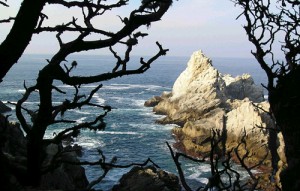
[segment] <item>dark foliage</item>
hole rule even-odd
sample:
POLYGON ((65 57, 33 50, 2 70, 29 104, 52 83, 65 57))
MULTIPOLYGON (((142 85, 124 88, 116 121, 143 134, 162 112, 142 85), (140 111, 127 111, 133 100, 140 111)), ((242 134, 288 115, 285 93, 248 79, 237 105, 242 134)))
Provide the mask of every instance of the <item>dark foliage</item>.
MULTIPOLYGON (((107 31, 97 28, 94 21, 95 18, 99 17, 108 11, 128 5, 129 0, 118 0, 113 2, 109 2, 100 0, 82 0, 75 1, 53 0, 44 0, 35 2, 24 0, 16 17, 2 20, 0 22, 14 22, 11 30, 0 46, 0 79, 2 79, 12 66, 20 58, 31 39, 32 35, 44 32, 49 32, 56 33, 56 37, 59 44, 59 49, 53 57, 49 60, 47 65, 39 72, 35 85, 28 87, 24 84, 25 92, 22 98, 15 104, 17 117, 26 135, 27 143, 27 173, 25 177, 27 184, 31 186, 38 186, 42 175, 52 170, 57 167, 59 163, 68 163, 68 161, 59 161, 59 152, 49 166, 43 166, 44 152, 45 147, 51 143, 58 144, 67 137, 72 136, 77 136, 81 129, 99 130, 103 130, 105 126, 104 118, 111 109, 110 106, 96 104, 91 102, 92 96, 103 86, 100 84, 87 95, 80 94, 80 87, 84 84, 97 83, 126 75, 141 74, 148 70, 153 62, 167 53, 168 49, 164 49, 160 43, 156 42, 158 48, 158 52, 147 60, 140 58, 140 66, 134 69, 128 69, 127 66, 130 60, 130 55, 134 47, 142 37, 149 35, 137 30, 142 26, 148 26, 153 22, 159 21, 172 4, 172 0, 156 1, 158 0, 151 0, 146 3, 141 3, 140 7, 134 10, 125 18, 121 18, 122 25, 118 31, 114 32, 107 31), (74 53, 103 48, 108 48, 116 59, 116 64, 112 68, 111 72, 105 73, 100 73, 93 76, 80 76, 72 75, 72 71, 76 68, 78 62, 72 61, 70 65, 64 64, 68 56, 74 53), (80 9, 83 11, 80 19, 84 22, 79 22, 79 18, 74 17, 70 22, 53 26, 46 25, 44 21, 51 18, 43 13, 43 8, 49 5, 62 6, 71 9, 80 9), (73 120, 61 119, 69 110, 80 109, 84 106, 93 107, 99 111, 98 115, 94 120, 85 122, 78 124, 73 120), (47 128, 54 124, 67 124, 68 128, 58 133, 51 139, 43 139, 47 128), (39 100, 39 105, 34 109, 29 109, 23 106, 26 101, 34 94, 38 92, 39 100), (65 92, 54 85, 54 81, 59 81, 74 88, 74 96, 70 98, 65 92), (53 104, 52 99, 54 91, 67 98, 60 104, 53 104), (117 53, 114 49, 116 45, 125 47, 124 58, 117 53), (66 33, 73 33, 76 37, 72 40, 66 40, 64 34, 66 33), (150 8, 152 4, 156 4, 155 8, 150 8), (94 36, 93 41, 90 36, 94 36)), ((104 170, 104 177, 110 168, 115 167, 122 167, 114 164, 115 162, 106 163, 103 153, 99 152, 101 159, 93 165, 100 165, 104 170)), ((101 181, 102 177, 92 183, 88 189, 92 187, 97 183, 101 181)), ((5 6, 9 6, 6 2, 0 1, 0 5, 5 6)))
POLYGON ((300 94, 299 90, 300 74, 299 70, 300 48, 299 34, 300 22, 300 4, 298 0, 251 0, 247 1, 243 0, 234 0, 235 4, 241 7, 243 11, 239 17, 244 16, 246 23, 244 27, 250 41, 255 47, 252 53, 261 67, 267 75, 269 83, 265 86, 269 93, 270 112, 273 116, 276 122, 277 130, 281 131, 285 142, 285 150, 288 166, 281 174, 281 181, 283 190, 300 190, 300 177, 299 173, 300 167, 300 136, 299 119, 298 114, 300 110, 300 94), (278 59, 282 55, 277 55, 280 50, 284 59, 278 59), (279 51, 276 51, 276 45, 280 45, 279 51))

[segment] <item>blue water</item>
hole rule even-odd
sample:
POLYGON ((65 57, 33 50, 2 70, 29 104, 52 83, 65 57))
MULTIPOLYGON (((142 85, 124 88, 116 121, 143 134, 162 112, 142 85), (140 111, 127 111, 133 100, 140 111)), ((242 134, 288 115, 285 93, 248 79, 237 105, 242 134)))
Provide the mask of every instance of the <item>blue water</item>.
MULTIPOLYGON (((186 67, 188 57, 163 57, 156 62, 146 73, 141 75, 127 76, 103 82, 103 87, 93 96, 93 102, 111 106, 114 108, 105 119, 107 126, 104 131, 95 132, 86 130, 76 139, 76 143, 83 146, 84 154, 82 160, 96 161, 100 158, 96 149, 101 149, 105 155, 108 161, 115 156, 118 158, 117 164, 141 163, 149 157, 158 165, 165 170, 176 173, 176 170, 165 142, 174 142, 171 132, 173 125, 159 125, 154 122, 162 116, 153 115, 152 108, 143 107, 144 101, 156 95, 160 95, 164 91, 170 91, 174 82, 179 75, 186 67)), ((33 85, 38 72, 46 63, 45 59, 50 57, 46 55, 25 55, 12 69, 1 84, 0 100, 15 102, 19 99, 24 91, 23 85, 23 81, 26 81, 27 86, 33 85)), ((213 58, 213 65, 222 73, 228 73, 234 75, 240 75, 243 73, 249 73, 253 76, 256 83, 266 83, 266 77, 254 60, 250 59, 224 58, 213 58)), ((67 60, 71 63, 74 59, 78 62, 78 66, 74 73, 78 75, 91 75, 103 72, 109 72, 113 68, 114 58, 107 56, 81 56, 72 57, 67 60)), ((186 177, 195 185, 200 184, 197 182, 205 182, 210 170, 208 165, 191 163, 187 161, 183 165, 187 173, 186 177)), ((70 118, 78 122, 89 121, 103 110, 85 107, 80 110, 73 110, 66 114, 64 118, 68 119, 70 118)), ((106 190, 110 190, 112 185, 116 184, 119 178, 130 169, 117 169, 109 172, 108 176, 95 188, 106 190)), ((94 167, 86 166, 86 172, 89 180, 91 181, 99 177, 102 173, 99 167, 94 167)), ((49 127, 46 137, 51 137, 54 133, 66 127, 66 125, 56 126, 49 127)), ((25 103, 30 108, 35 108, 38 104, 37 93, 25 103)), ((68 92, 67 96, 71 97, 74 91, 71 87, 56 82, 56 85, 61 89, 68 92)), ((99 84, 82 85, 81 93, 88 93, 99 84)), ((66 99, 65 95, 55 93, 53 101, 57 104, 66 99)), ((133 57, 131 63, 132 67, 137 67, 139 58, 133 57)), ((10 120, 17 120, 12 114, 10 120)))

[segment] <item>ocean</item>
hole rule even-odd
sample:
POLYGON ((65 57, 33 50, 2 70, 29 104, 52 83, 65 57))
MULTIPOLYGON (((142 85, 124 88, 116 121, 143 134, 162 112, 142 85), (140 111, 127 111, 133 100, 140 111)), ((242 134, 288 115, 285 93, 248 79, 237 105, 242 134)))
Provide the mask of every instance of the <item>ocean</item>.
MULTIPOLYGON (((173 84, 178 76, 186 67, 189 57, 176 57, 166 56, 157 60, 146 73, 140 75, 126 76, 108 81, 102 82, 103 86, 93 97, 93 102, 111 106, 114 109, 105 117, 106 129, 98 132, 83 130, 78 138, 75 139, 75 143, 83 147, 83 155, 80 160, 98 161, 99 157, 97 149, 101 149, 106 157, 108 162, 112 157, 117 157, 117 164, 141 163, 150 158, 163 169, 176 174, 176 170, 165 141, 172 143, 175 142, 170 131, 175 125, 164 125, 156 124, 155 121, 163 116, 153 114, 152 108, 143 107, 144 102, 154 96, 159 95, 164 91, 171 91, 173 84)), ((1 90, 0 95, 0 100, 5 101, 16 102, 25 91, 23 87, 23 83, 25 79, 27 87, 34 84, 39 70, 47 63, 46 59, 52 58, 48 55, 24 55, 20 60, 9 72, 0 85, 1 90)), ((213 64, 222 74, 230 74, 234 76, 248 73, 252 75, 256 84, 266 83, 266 77, 254 59, 248 58, 212 58, 213 64)), ((74 73, 77 75, 91 75, 99 73, 111 71, 115 61, 113 56, 78 55, 68 58, 69 65, 74 59, 79 63, 74 73)), ((210 168, 208 164, 198 164, 183 160, 182 164, 188 180, 195 188, 201 184, 206 182, 210 172, 210 168)), ((73 110, 65 114, 64 119, 73 119, 78 123, 91 120, 102 111, 94 108, 84 107, 80 110, 73 110)), ((96 189, 109 190, 117 183, 120 177, 131 169, 112 169, 102 182, 94 188, 96 189)), ((58 104, 64 100, 71 97, 74 92, 73 88, 55 81, 57 87, 63 90, 69 92, 65 95, 54 93, 53 98, 54 104, 58 104)), ((86 172, 89 181, 96 179, 100 176, 102 172, 100 168, 95 166, 85 166, 86 172)), ((54 133, 59 131, 67 127, 67 125, 54 125, 49 127, 46 133, 46 137, 52 137, 54 133)), ((24 104, 30 108, 35 108, 38 104, 37 94, 35 94, 24 104)), ((90 84, 84 85, 80 88, 81 94, 87 94, 99 84, 90 84)), ((132 57, 130 64, 133 68, 139 65, 139 57, 132 57)), ((10 120, 17 120, 12 110, 10 120)))

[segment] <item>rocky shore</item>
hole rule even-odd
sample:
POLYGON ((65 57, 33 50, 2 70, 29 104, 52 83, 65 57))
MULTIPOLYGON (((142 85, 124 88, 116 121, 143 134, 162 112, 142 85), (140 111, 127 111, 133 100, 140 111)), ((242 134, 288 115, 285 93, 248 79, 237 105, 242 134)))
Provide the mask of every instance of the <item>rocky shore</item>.
MULTIPOLYGON (((161 96, 156 96, 145 102, 145 106, 152 107, 155 114, 166 115, 156 122, 166 124, 176 124, 181 127, 172 129, 177 141, 176 146, 183 151, 189 154, 197 156, 207 155, 210 151, 210 141, 207 141, 211 135, 212 129, 221 132, 223 143, 223 148, 219 148, 223 153, 237 147, 243 137, 247 140, 247 150, 251 153, 246 162, 249 164, 256 164, 264 158, 268 154, 267 158, 263 164, 266 169, 271 169, 273 158, 273 163, 278 163, 276 150, 270 151, 270 147, 271 138, 269 129, 274 128, 274 122, 268 114, 269 106, 268 102, 264 100, 263 89, 255 84, 252 78, 249 74, 233 77, 228 74, 224 75, 214 68, 211 60, 202 53, 202 51, 198 51, 193 53, 185 69, 176 80, 173 87, 172 92, 163 92, 161 96), (271 153, 276 153, 276 157, 272 158, 271 153)), ((280 164, 285 163, 281 145, 279 150, 280 164)), ((276 148, 279 144, 283 144, 283 140, 275 140, 276 148)))
MULTIPOLYGON (((0 176, 0 190, 11 191, 39 191, 64 190, 81 191, 86 190, 89 185, 85 172, 85 170, 82 166, 65 163, 60 164, 42 176, 39 188, 26 187, 27 153, 27 141, 18 123, 13 122, 9 122, 7 118, 0 112, 0 168, 1 169, 0 176)), ((164 190, 177 191, 181 190, 179 180, 177 176, 152 166, 142 167, 137 166, 132 168, 129 172, 123 175, 118 184, 113 187, 113 190, 124 190, 141 191, 139 190, 159 191, 164 190)), ((64 161, 75 163, 80 162, 78 157, 82 155, 82 149, 80 146, 74 145, 63 146, 62 144, 55 144, 51 143, 44 147, 44 151, 45 155, 43 163, 43 167, 49 166, 55 158, 64 161), (57 158, 58 152, 60 156, 57 158)), ((0 104, 0 111, 10 111, 7 106, 0 104)), ((99 177, 95 177, 96 180, 99 177)))
MULTIPOLYGON (((53 170, 46 173, 42 176, 40 187, 34 189, 26 187, 26 179, 27 147, 27 141, 18 123, 9 122, 1 113, 0 116, 0 141, 1 151, 0 155, 1 175, 1 181, 3 181, 0 186, 1 190, 50 190, 55 190, 59 189, 66 190, 85 190, 88 184, 84 168, 77 165, 65 164, 61 164, 53 170)), ((63 153, 60 157, 63 161, 80 162, 75 151, 76 147, 64 147, 60 144, 51 144, 45 147, 45 157, 43 166, 48 166, 58 152, 63 153)))

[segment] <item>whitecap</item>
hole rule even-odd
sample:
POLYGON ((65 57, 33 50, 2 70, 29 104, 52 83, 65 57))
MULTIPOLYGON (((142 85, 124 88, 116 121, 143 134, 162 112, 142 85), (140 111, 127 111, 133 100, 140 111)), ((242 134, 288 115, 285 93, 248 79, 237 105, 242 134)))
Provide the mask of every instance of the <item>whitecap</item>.
POLYGON ((203 165, 199 165, 189 168, 188 169, 189 172, 190 170, 191 174, 186 177, 189 179, 196 180, 196 181, 206 184, 208 183, 208 179, 203 176, 204 173, 210 173, 211 169, 210 170, 210 165, 206 164, 201 164, 203 165))
POLYGON ((105 145, 105 144, 102 140, 94 139, 93 139, 89 137, 84 136, 80 137, 82 136, 78 137, 78 138, 76 143, 84 148, 92 149, 95 148, 104 147, 105 145))
POLYGON ((128 132, 114 131, 97 131, 97 134, 103 134, 118 135, 138 135, 141 133, 126 131, 128 132))
POLYGON ((122 112, 126 112, 137 111, 143 112, 146 110, 143 108, 116 108, 115 111, 118 111, 122 113, 122 112))
POLYGON ((145 94, 145 91, 140 91, 142 92, 134 92, 128 93, 131 95, 141 95, 145 94))
POLYGON ((85 122, 83 121, 88 117, 82 117, 76 120, 77 125, 78 124, 85 122))
POLYGON ((25 93, 27 91, 24 89, 21 89, 17 90, 17 92, 25 93))
POLYGON ((104 86, 103 89, 108 90, 127 90, 131 88, 129 87, 123 86, 119 86, 107 85, 108 86, 104 86))
POLYGON ((155 89, 159 89, 163 88, 162 86, 154 85, 137 84, 112 84, 104 86, 103 85, 103 89, 118 90, 135 89, 139 88, 142 89, 151 90, 155 89))
POLYGON ((24 102, 24 104, 39 104, 41 102, 31 102, 28 101, 24 102))
POLYGON ((84 85, 80 87, 84 88, 95 88, 99 86, 100 85, 84 85))
POLYGON ((143 123, 143 124, 132 123, 128 125, 134 128, 142 129, 147 130, 166 131, 166 130, 168 131, 172 129, 173 129, 174 126, 170 125, 163 125, 152 123, 154 124, 150 123, 152 124, 147 124, 143 123))
MULTIPOLYGON (((40 102, 38 101, 26 101, 22 104, 40 104, 40 102)), ((62 102, 52 102, 52 104, 62 104, 62 102)), ((18 103, 16 102, 11 102, 14 103, 18 103)))
POLYGON ((160 86, 154 85, 147 85, 146 88, 147 91, 157 90, 160 89, 158 90, 163 89, 164 89, 166 90, 164 91, 169 90, 173 88, 168 88, 160 86))
POLYGON ((205 163, 201 164, 203 165, 199 165, 188 168, 189 171, 196 172, 210 172, 211 170, 210 165, 205 163))
POLYGON ((146 100, 138 100, 132 99, 134 105, 142 107, 144 107, 144 104, 146 100))
POLYGON ((79 110, 70 110, 72 111, 79 114, 87 115, 92 114, 90 112, 79 110))
POLYGON ((123 97, 118 97, 114 96, 116 97, 109 97, 118 103, 132 103, 133 106, 137 106, 146 110, 150 108, 144 107, 144 104, 146 100, 140 99, 129 98, 123 97))
POLYGON ((15 104, 18 102, 10 101, 1 101, 5 104, 10 104, 8 102, 15 104))
POLYGON ((95 99, 97 104, 103 105, 105 103, 105 99, 101 98, 98 93, 95 93, 92 97, 95 99))
POLYGON ((114 123, 110 125, 110 128, 118 128, 119 127, 118 123, 114 123))
POLYGON ((139 115, 146 116, 148 116, 153 118, 156 119, 161 118, 161 116, 160 115, 156 115, 151 109, 147 110, 149 109, 142 110, 145 111, 139 115))
POLYGON ((162 125, 164 130, 171 130, 175 128, 176 127, 181 127, 175 124, 165 124, 167 125, 162 125))
POLYGON ((84 148, 89 148, 89 149, 93 148, 97 148, 101 147, 101 143, 100 145, 97 141, 97 143, 95 142, 78 142, 78 145, 82 146, 84 148))
POLYGON ((69 85, 59 85, 56 87, 61 88, 75 88, 73 86, 69 85))

